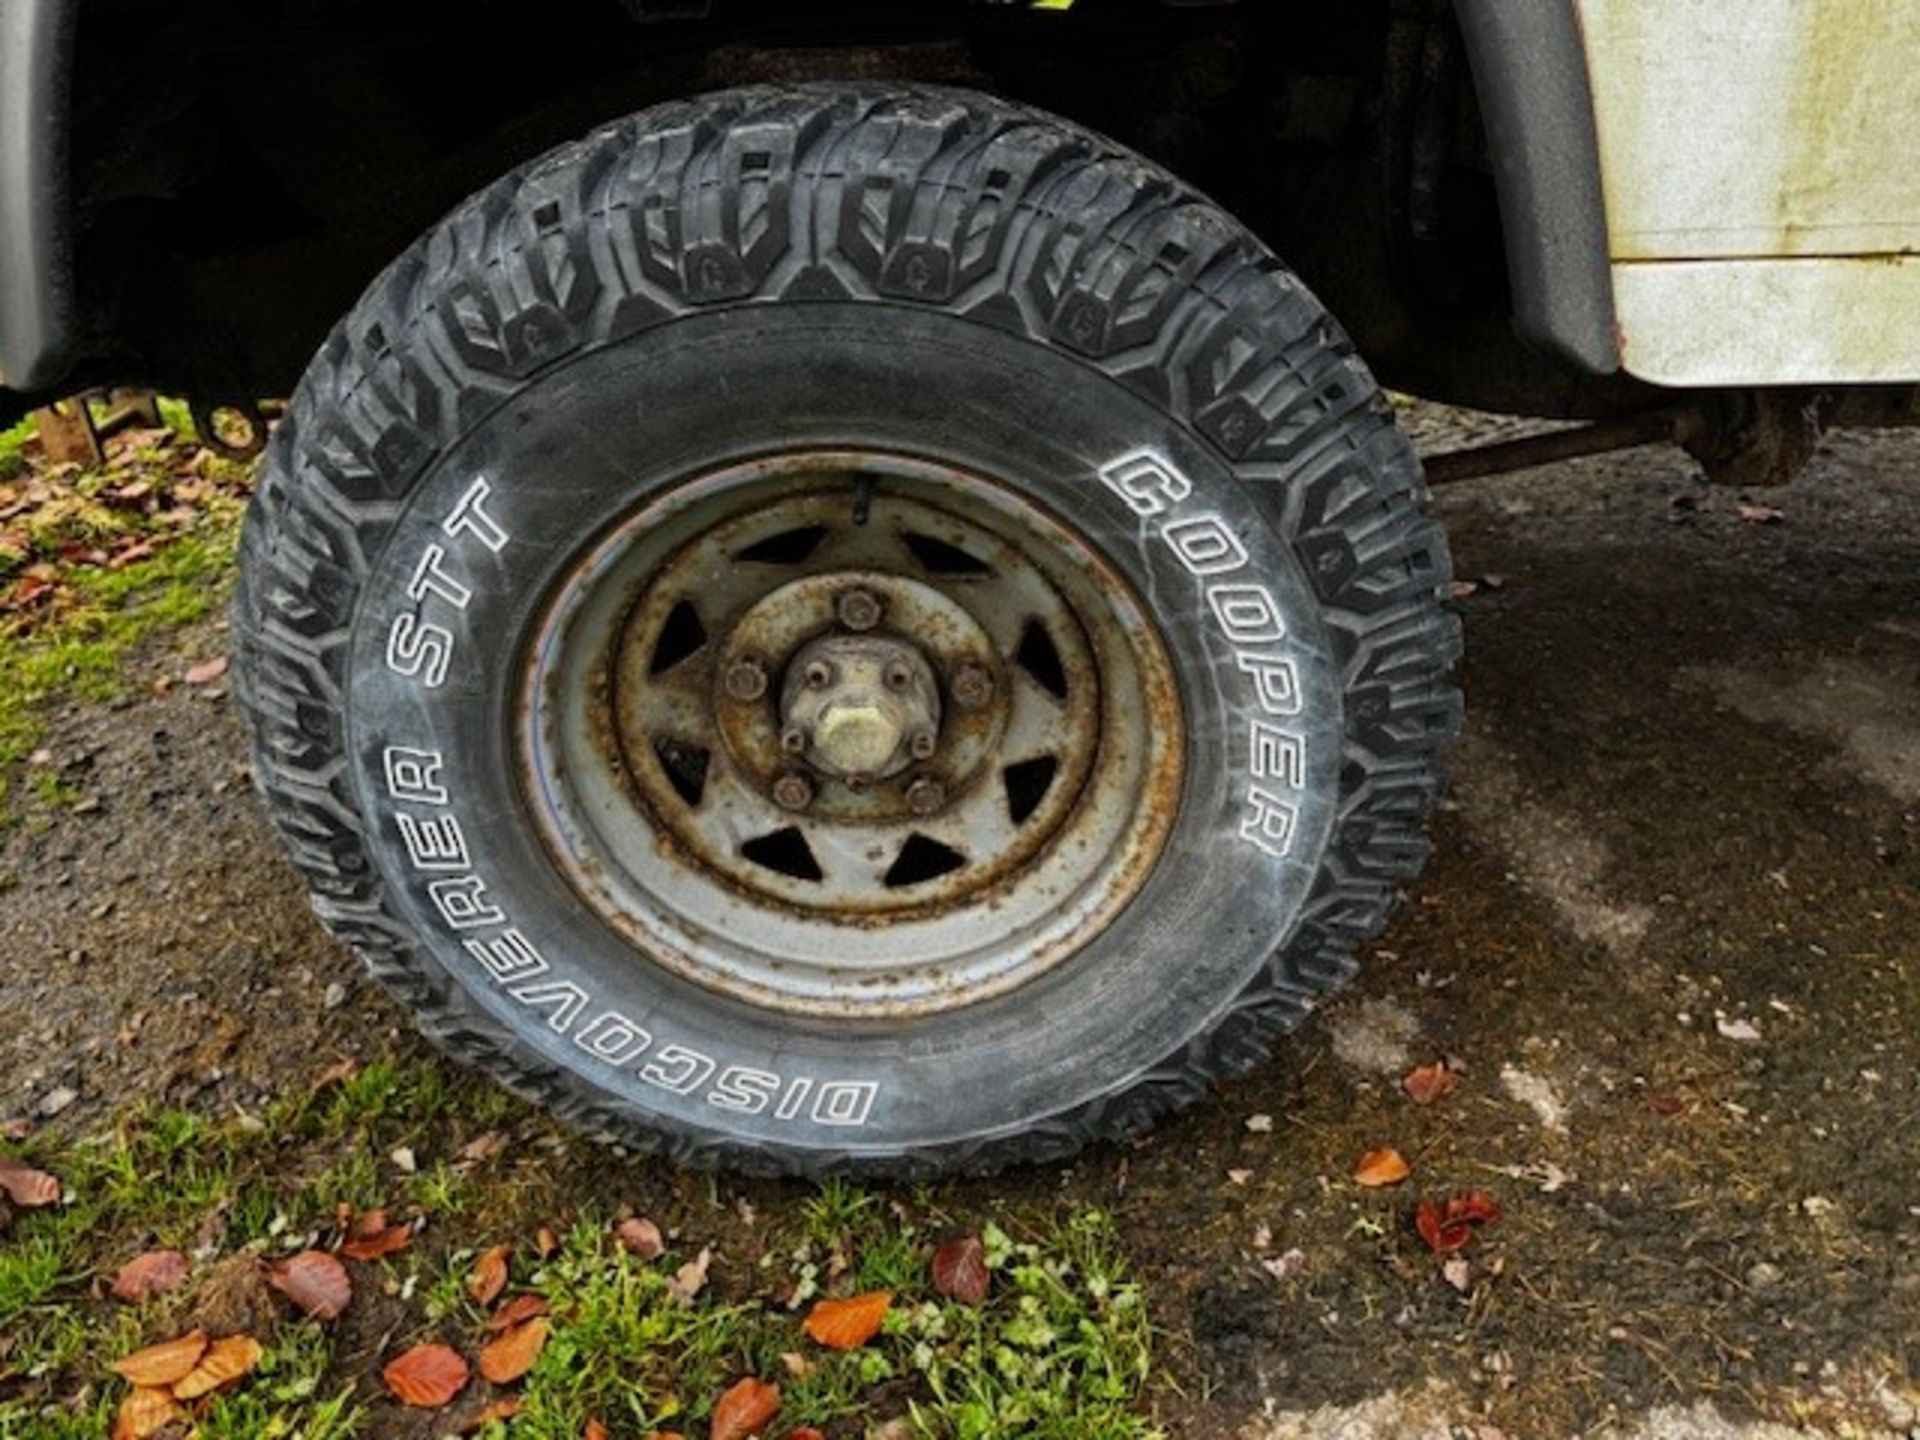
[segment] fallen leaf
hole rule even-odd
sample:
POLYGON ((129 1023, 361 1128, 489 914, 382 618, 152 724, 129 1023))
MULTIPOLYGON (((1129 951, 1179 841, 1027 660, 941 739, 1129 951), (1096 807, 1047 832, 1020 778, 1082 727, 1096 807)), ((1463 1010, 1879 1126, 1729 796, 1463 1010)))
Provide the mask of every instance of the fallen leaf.
POLYGON ((389 1159, 402 1174, 411 1175, 417 1173, 418 1167, 417 1157, 413 1149, 407 1146, 400 1146, 390 1152, 389 1159))
POLYGON ((893 1298, 890 1291, 874 1291, 843 1299, 823 1299, 815 1304, 803 1323, 804 1333, 821 1345, 834 1350, 852 1350, 864 1345, 880 1330, 893 1298))
POLYGON ((370 1261, 406 1249, 412 1242, 413 1228, 406 1224, 388 1224, 385 1210, 376 1209, 364 1213, 354 1220, 349 1232, 349 1238, 341 1247, 343 1254, 357 1261, 370 1261))
POLYGON ((1412 1068, 1402 1079, 1402 1088, 1409 1098, 1418 1105, 1429 1105, 1453 1091, 1458 1085, 1457 1075, 1445 1059, 1412 1068))
POLYGON ((196 1330, 176 1339, 143 1348, 128 1355, 113 1365, 114 1371, 137 1386, 169 1388, 189 1375, 209 1347, 209 1338, 204 1331, 196 1330))
POLYGON ((827 1440, 823 1432, 813 1427, 798 1427, 787 1432, 786 1440, 827 1440))
POLYGON ((1449 599, 1460 600, 1470 597, 1478 591, 1480 587, 1478 583, 1469 579, 1456 579, 1449 582, 1449 599))
POLYGON ((549 1258, 559 1249, 560 1243, 558 1237, 550 1227, 543 1225, 537 1229, 535 1241, 536 1249, 541 1258, 549 1258))
POLYGON ((116 1273, 110 1291, 116 1298, 129 1303, 137 1303, 154 1296, 171 1292, 185 1279, 190 1267, 186 1256, 177 1250, 157 1250, 144 1253, 125 1263, 116 1273))
POLYGON ((494 1334, 548 1313, 549 1309, 548 1302, 537 1294, 525 1293, 513 1297, 502 1304, 486 1322, 486 1329, 494 1334))
POLYGON ((623 1248, 642 1259, 649 1261, 659 1258, 664 1252, 664 1240, 658 1225, 650 1219, 643 1217, 633 1217, 620 1221, 614 1228, 614 1237, 623 1248))
POLYGON ((602 1423, 596 1418, 590 1418, 586 1421, 583 1433, 583 1440, 610 1440, 610 1433, 602 1423))
MULTIPOLYGON (((652 1431, 643 1440, 686 1440, 681 1432, 663 1431, 652 1431)), ((606 1440, 604 1429, 601 1433, 601 1440, 606 1440)))
POLYGON ((1411 1175, 1411 1168, 1400 1152, 1390 1147, 1369 1151, 1360 1158, 1353 1173, 1354 1180, 1363 1187, 1378 1188, 1399 1184, 1411 1175))
POLYGON ((705 1287, 712 1258, 711 1247, 703 1247, 695 1258, 680 1267, 669 1283, 669 1289, 674 1298, 684 1303, 690 1302, 705 1287))
POLYGON ((208 685, 227 674, 228 660, 224 655, 194 664, 187 669, 184 676, 185 682, 190 685, 208 685))
POLYGON ((987 1267, 983 1242, 977 1235, 970 1234, 947 1240, 936 1249, 931 1259, 931 1276, 934 1287, 939 1293, 964 1305, 977 1306, 986 1300, 990 1286, 990 1274, 987 1267))
POLYGON ((1669 1095, 1652 1095, 1648 1101, 1649 1108, 1662 1117, 1671 1117, 1683 1113, 1687 1108, 1687 1102, 1681 1097, 1669 1095))
POLYGON ((1750 1043, 1759 1042, 1762 1038, 1760 1030, 1752 1021, 1744 1018, 1730 1019, 1723 1015, 1718 1015, 1715 1022, 1716 1031, 1721 1037, 1738 1042, 1750 1043))
POLYGON ((352 1299, 352 1284, 345 1267, 335 1256, 318 1250, 305 1250, 269 1267, 268 1282, 284 1294, 308 1317, 321 1321, 336 1319, 346 1308, 352 1299))
POLYGON ((1742 501, 1736 505, 1736 511, 1740 520, 1752 524, 1777 524, 1783 522, 1786 517, 1785 512, 1774 506, 1758 503, 1742 501))
POLYGON ((459 1425, 459 1432, 465 1434, 479 1430, 490 1424, 509 1420, 520 1412, 523 1404, 517 1396, 506 1395, 492 1401, 459 1425))
POLYGON ((0 1139, 17 1142, 25 1140, 33 1134, 36 1125, 30 1117, 10 1117, 0 1124, 0 1139))
POLYGON ((466 1288, 468 1295, 480 1306, 490 1306, 504 1290, 508 1279, 511 1245, 502 1244, 491 1247, 478 1257, 467 1279, 466 1288))
POLYGON ((403 1404, 413 1408, 442 1409, 464 1388, 471 1376, 467 1362, 447 1345, 434 1343, 415 1346, 388 1364, 381 1372, 387 1389, 403 1404))
POLYGON ((789 1377, 793 1379, 802 1379, 813 1372, 816 1368, 813 1362, 798 1352, 783 1352, 779 1358, 789 1377))
POLYGON ((329 1066, 316 1077, 311 1088, 316 1093, 320 1092, 332 1087, 345 1084, 357 1077, 360 1069, 359 1062, 351 1057, 341 1059, 329 1066))
POLYGON ((1442 1264, 1441 1271, 1443 1280, 1462 1295, 1471 1292, 1471 1264, 1464 1256, 1454 1255, 1448 1257, 1442 1264))
POLYGON ((112 1440, 147 1440, 169 1426, 188 1420, 188 1414, 166 1389, 135 1387, 123 1399, 117 1411, 112 1433, 112 1440))
POLYGON ((1417 1232, 1435 1254, 1448 1254, 1463 1248, 1471 1238, 1475 1224, 1490 1224, 1500 1219, 1501 1209, 1497 1201, 1483 1189, 1453 1194, 1442 1204, 1430 1199, 1422 1199, 1416 1209, 1415 1221, 1417 1232))
POLYGON ((1258 1113, 1247 1117, 1244 1123, 1246 1130, 1250 1133, 1262 1134, 1269 1133, 1273 1130, 1273 1120, 1270 1114, 1258 1113))
POLYGON ((504 1150, 507 1144, 507 1137, 500 1131, 487 1131, 469 1142, 460 1153, 461 1160, 470 1163, 483 1163, 504 1150))
POLYGON ((762 1431, 778 1414, 781 1407, 780 1388, 748 1376, 739 1381, 725 1392, 715 1406, 710 1422, 709 1440, 743 1440, 762 1431))
POLYGON ((208 1347, 191 1372, 172 1386, 175 1398, 184 1401, 196 1399, 241 1379, 256 1367, 265 1352, 259 1342, 249 1335, 239 1334, 220 1339, 208 1347))
POLYGON ((550 1322, 545 1317, 537 1317, 502 1333, 481 1349, 477 1363, 482 1374, 491 1384, 502 1385, 518 1380, 531 1368, 546 1344, 551 1332, 550 1322))
POLYGON ((1244 1186, 1249 1183, 1253 1175, 1253 1171, 1249 1169, 1237 1168, 1226 1170, 1226 1177, 1229 1182, 1237 1186, 1244 1186))
POLYGON ((0 1189, 13 1204, 22 1208, 38 1208, 53 1204, 60 1199, 62 1191, 61 1183, 52 1175, 11 1157, 0 1156, 0 1189))
POLYGON ((1302 1272, 1307 1264, 1304 1252, 1297 1248, 1292 1248, 1280 1256, 1262 1260, 1259 1263, 1262 1269, 1277 1281, 1287 1281, 1302 1272))

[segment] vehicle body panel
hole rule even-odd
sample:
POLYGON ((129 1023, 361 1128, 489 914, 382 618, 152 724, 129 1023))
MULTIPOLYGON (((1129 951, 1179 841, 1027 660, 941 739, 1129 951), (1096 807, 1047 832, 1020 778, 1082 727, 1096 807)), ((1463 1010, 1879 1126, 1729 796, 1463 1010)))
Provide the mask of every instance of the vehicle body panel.
POLYGON ((1920 7, 1903 0, 1659 0, 1579 0, 1594 94, 1615 294, 1626 370, 1668 386, 1920 381, 1920 169, 1912 161, 1911 125, 1920 114, 1920 7))

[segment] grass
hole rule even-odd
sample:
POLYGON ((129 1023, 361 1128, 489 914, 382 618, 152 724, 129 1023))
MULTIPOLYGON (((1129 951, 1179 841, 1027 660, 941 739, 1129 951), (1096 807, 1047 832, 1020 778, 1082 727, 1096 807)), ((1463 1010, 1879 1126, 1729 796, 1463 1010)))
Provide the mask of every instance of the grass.
MULTIPOLYGON (((617 1244, 611 1231, 628 1173, 595 1147, 562 1134, 491 1088, 458 1086, 438 1060, 374 1062, 319 1094, 290 1091, 259 1115, 212 1118, 177 1109, 134 1109, 108 1132, 75 1141, 31 1140, 13 1149, 63 1178, 67 1204, 17 1215, 0 1237, 0 1436, 22 1440, 104 1440, 124 1388, 109 1372, 119 1355, 193 1327, 231 1256, 251 1275, 255 1262, 338 1241, 340 1206, 425 1218, 415 1245, 374 1264, 354 1265, 355 1305, 332 1328, 281 1314, 258 1338, 268 1349, 257 1373, 206 1402, 194 1418, 200 1440, 332 1440, 393 1433, 398 1412, 382 1397, 378 1369, 407 1345, 432 1338, 474 1355, 489 1336, 465 1282, 477 1252, 503 1240, 514 1245, 511 1294, 533 1290, 549 1303, 552 1337, 516 1392, 521 1413, 481 1432, 495 1440, 579 1440, 591 1418, 622 1440, 669 1429, 700 1440, 719 1395, 747 1374, 782 1385, 774 1440, 803 1425, 850 1437, 889 1420, 899 1435, 934 1440, 1152 1440, 1159 1433, 1142 1411, 1152 1380, 1153 1330, 1108 1218, 1097 1210, 1043 1210, 980 1225, 994 1284, 987 1304, 969 1309, 934 1291, 929 1262, 936 1243, 961 1227, 930 1192, 890 1195, 831 1181, 743 1238, 701 1180, 682 1185, 684 1220, 663 1259, 648 1263, 617 1244), (828 1351, 806 1339, 801 1323, 816 1296, 876 1290, 895 1296, 882 1333, 852 1353, 828 1351), (114 1269, 137 1252, 176 1247, 196 1258, 181 1293, 132 1307, 99 1298, 114 1269), (708 1244, 720 1251, 711 1282, 690 1301, 673 1286, 675 1271, 708 1244), (489 1132, 513 1137, 499 1158, 470 1162, 464 1147, 489 1132), (392 1161, 401 1146, 419 1151, 412 1175, 392 1161), (534 1236, 549 1224, 558 1242, 543 1259, 534 1236), (372 1331, 341 1333, 364 1310, 372 1331)), ((478 1378, 446 1414, 448 1432, 494 1394, 478 1378)))
MULTIPOLYGON (((225 599, 249 481, 248 470, 193 447, 190 430, 156 441, 112 444, 110 463, 92 470, 36 469, 25 449, 34 429, 31 416, 0 434, 0 498, 9 517, 0 522, 0 760, 0 820, 6 819, 17 773, 43 739, 42 711, 57 696, 105 701, 124 693, 129 653, 157 634, 200 619, 225 599)), ((27 792, 45 809, 72 806, 83 796, 60 775, 41 772, 31 778, 27 792)), ((163 413, 177 421, 180 407, 163 404, 163 413)))

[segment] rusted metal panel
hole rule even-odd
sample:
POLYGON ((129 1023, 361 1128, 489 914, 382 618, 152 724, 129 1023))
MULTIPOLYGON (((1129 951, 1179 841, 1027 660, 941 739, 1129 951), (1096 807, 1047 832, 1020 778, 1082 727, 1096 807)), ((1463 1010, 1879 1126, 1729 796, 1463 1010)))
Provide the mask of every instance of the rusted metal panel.
POLYGON ((1593 83, 1624 365, 1633 375, 1669 385, 1815 384, 1920 380, 1920 167, 1911 164, 1910 128, 1920 109, 1920 4, 1896 0, 1579 0, 1593 83))

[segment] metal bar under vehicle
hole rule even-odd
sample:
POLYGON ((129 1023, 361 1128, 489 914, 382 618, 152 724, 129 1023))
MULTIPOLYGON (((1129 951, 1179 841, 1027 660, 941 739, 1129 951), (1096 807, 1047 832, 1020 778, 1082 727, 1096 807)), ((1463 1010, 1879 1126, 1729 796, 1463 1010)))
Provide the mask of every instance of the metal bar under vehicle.
POLYGON ((1591 424, 1423 457, 1428 484, 1436 486, 1507 473, 1643 445, 1680 441, 1692 412, 1685 410, 1666 410, 1599 421, 1591 424))

